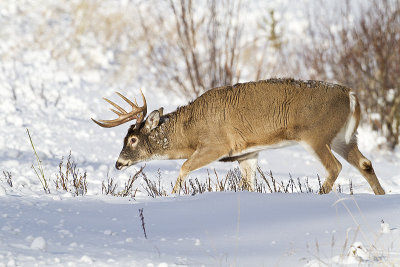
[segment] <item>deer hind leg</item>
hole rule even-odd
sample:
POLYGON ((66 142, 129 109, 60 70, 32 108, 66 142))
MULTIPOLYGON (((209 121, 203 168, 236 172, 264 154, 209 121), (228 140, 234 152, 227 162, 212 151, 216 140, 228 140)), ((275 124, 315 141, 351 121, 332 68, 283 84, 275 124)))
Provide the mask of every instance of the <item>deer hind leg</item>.
POLYGON ((255 182, 256 172, 258 164, 258 153, 253 153, 251 154, 246 156, 238 159, 239 166, 241 173, 242 178, 239 185, 240 187, 249 191, 254 191, 254 186, 255 182))
POLYGON ((384 190, 381 186, 372 166, 371 161, 366 158, 359 150, 357 144, 357 140, 354 135, 348 144, 344 140, 340 140, 335 139, 332 145, 333 150, 340 155, 347 161, 356 168, 357 168, 362 175, 367 181, 376 195, 381 195, 386 194, 384 190))
POLYGON ((326 170, 327 172, 327 176, 320 190, 320 194, 324 194, 329 193, 332 189, 333 185, 337 178, 341 170, 342 166, 340 162, 337 159, 332 153, 331 149, 328 144, 323 144, 317 145, 313 144, 315 145, 311 145, 311 147, 315 154, 318 158, 326 170))
POLYGON ((172 193, 174 194, 179 192, 182 186, 184 181, 189 173, 206 165, 222 157, 226 152, 219 151, 214 148, 205 148, 203 147, 198 149, 185 161, 180 170, 180 172, 176 182, 173 188, 172 193))

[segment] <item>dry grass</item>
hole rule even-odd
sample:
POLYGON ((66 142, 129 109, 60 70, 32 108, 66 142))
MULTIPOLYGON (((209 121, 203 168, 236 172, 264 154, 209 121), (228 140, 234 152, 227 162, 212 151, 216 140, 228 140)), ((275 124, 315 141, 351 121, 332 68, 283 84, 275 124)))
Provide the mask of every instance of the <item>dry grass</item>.
POLYGON ((44 191, 49 194, 50 192, 49 184, 48 180, 45 176, 43 167, 42 162, 36 150, 29 131, 30 130, 26 129, 32 148, 33 149, 37 164, 36 163, 36 167, 33 163, 31 167, 33 169, 40 182, 42 186, 44 191))
POLYGON ((59 166, 59 171, 56 175, 55 185, 57 190, 63 190, 71 193, 76 196, 83 195, 87 194, 87 177, 86 172, 81 173, 81 172, 77 167, 75 163, 71 158, 71 152, 70 152, 65 163, 65 170, 63 170, 63 164, 64 158, 61 159, 59 166))
POLYGON ((138 188, 137 187, 134 189, 133 185, 136 180, 140 177, 146 178, 144 173, 143 172, 144 167, 142 167, 142 168, 129 178, 127 182, 125 182, 123 189, 120 191, 116 190, 118 189, 118 185, 114 180, 114 178, 110 178, 108 174, 107 175, 107 182, 103 181, 102 184, 102 194, 121 197, 125 197, 129 196, 133 198, 135 197, 137 192, 138 192, 138 188))
POLYGON ((153 198, 161 196, 166 196, 168 195, 165 189, 162 187, 161 182, 161 173, 159 169, 157 173, 157 177, 158 181, 157 182, 153 182, 149 179, 147 177, 143 172, 143 179, 145 182, 145 184, 142 184, 142 186, 149 196, 153 197, 153 198))
POLYGON ((118 186, 118 185, 114 180, 114 178, 110 177, 109 176, 108 171, 107 174, 107 178, 106 183, 103 179, 102 184, 102 194, 107 195, 115 196, 117 195, 116 190, 118 186))
MULTIPOLYGON (((211 178, 210 172, 204 182, 197 178, 190 178, 185 181, 179 191, 179 195, 191 195, 202 194, 206 192, 220 192, 231 191, 235 192, 247 190, 249 186, 242 182, 242 178, 239 168, 235 168, 227 172, 226 176, 221 178, 214 168, 214 174, 215 178, 211 178)), ((171 183, 171 189, 165 189, 161 182, 162 180, 160 169, 157 173, 157 181, 153 181, 143 172, 145 165, 132 175, 124 185, 123 190, 117 191, 118 185, 107 173, 107 180, 102 182, 102 194, 123 197, 131 196, 133 199, 140 190, 133 184, 140 176, 144 182, 140 184, 144 192, 149 196, 155 198, 157 197, 168 196, 168 192, 172 192, 173 184, 171 183)), ((323 193, 320 179, 318 175, 319 188, 313 188, 309 184, 308 177, 295 179, 289 174, 290 179, 286 182, 276 180, 272 172, 263 172, 259 166, 257 170, 258 175, 255 181, 255 192, 262 193, 323 193)), ((76 163, 72 160, 70 152, 65 163, 63 157, 59 164, 59 169, 54 182, 56 190, 63 190, 71 193, 75 196, 84 195, 87 193, 87 176, 86 171, 82 172, 77 167, 76 163)), ((37 159, 38 167, 33 167, 42 184, 43 188, 46 193, 50 193, 48 180, 45 178, 42 165, 34 147, 28 131, 29 137, 37 159)), ((12 187, 12 182, 11 173, 2 171, 8 184, 12 187)), ((349 182, 349 193, 353 195, 353 187, 351 179, 349 182)), ((336 188, 336 192, 343 193, 343 187, 339 184, 336 188)))
MULTIPOLYGON (((201 182, 202 179, 194 178, 189 178, 183 183, 179 193, 181 195, 191 195, 202 194, 208 192, 225 192, 230 191, 235 192, 247 190, 247 186, 241 183, 241 174, 239 168, 234 168, 227 173, 222 179, 214 169, 214 177, 211 177, 210 172, 204 182, 201 182)), ((258 175, 255 182, 255 192, 260 193, 308 193, 317 194, 321 193, 322 188, 320 179, 318 175, 319 187, 314 189, 309 183, 308 177, 295 179, 289 174, 290 179, 286 182, 277 180, 271 171, 265 172, 258 167, 258 175)), ((161 184, 162 177, 159 171, 157 176, 158 182, 154 182, 148 179, 141 168, 140 172, 142 173, 144 182, 141 186, 148 195, 154 198, 162 196, 168 196, 168 192, 172 192, 173 185, 171 182, 171 188, 167 190, 161 184)), ((344 193, 343 186, 337 185, 335 193, 344 193)), ((349 193, 352 194, 353 190, 352 182, 350 180, 349 187, 349 193)))
POLYGON ((3 172, 5 179, 5 180, 10 187, 13 187, 12 176, 11 172, 7 171, 3 171, 3 172))

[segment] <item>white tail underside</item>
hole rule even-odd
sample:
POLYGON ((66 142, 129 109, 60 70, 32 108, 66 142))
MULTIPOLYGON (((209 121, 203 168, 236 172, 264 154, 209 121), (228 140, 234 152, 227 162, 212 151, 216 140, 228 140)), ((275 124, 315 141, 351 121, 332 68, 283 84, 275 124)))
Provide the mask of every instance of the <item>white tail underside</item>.
POLYGON ((349 96, 350 100, 350 111, 349 118, 346 123, 345 128, 346 126, 345 135, 345 142, 348 144, 350 141, 355 131, 357 121, 356 120, 355 115, 355 111, 357 100, 354 93, 352 91, 349 96))

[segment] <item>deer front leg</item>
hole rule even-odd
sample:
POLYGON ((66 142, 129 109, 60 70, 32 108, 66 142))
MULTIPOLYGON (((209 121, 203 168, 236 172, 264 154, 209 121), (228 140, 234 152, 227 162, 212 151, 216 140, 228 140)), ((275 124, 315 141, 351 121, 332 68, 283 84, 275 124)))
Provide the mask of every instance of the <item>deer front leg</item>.
POLYGON ((187 176, 190 172, 200 168, 220 158, 227 153, 213 148, 206 147, 202 147, 197 149, 184 163, 181 168, 179 175, 175 184, 172 191, 172 194, 178 193, 183 183, 187 176))

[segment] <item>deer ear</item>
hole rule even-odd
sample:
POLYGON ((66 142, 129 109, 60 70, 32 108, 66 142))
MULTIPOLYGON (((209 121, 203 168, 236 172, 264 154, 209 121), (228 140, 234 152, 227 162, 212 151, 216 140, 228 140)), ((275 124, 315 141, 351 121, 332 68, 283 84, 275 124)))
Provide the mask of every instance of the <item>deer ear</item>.
POLYGON ((160 119, 160 112, 157 110, 153 110, 148 116, 145 123, 145 126, 144 126, 147 132, 149 132, 158 126, 160 119))
POLYGON ((163 112, 164 108, 162 107, 158 109, 158 111, 160 115, 160 117, 163 116, 163 112))

